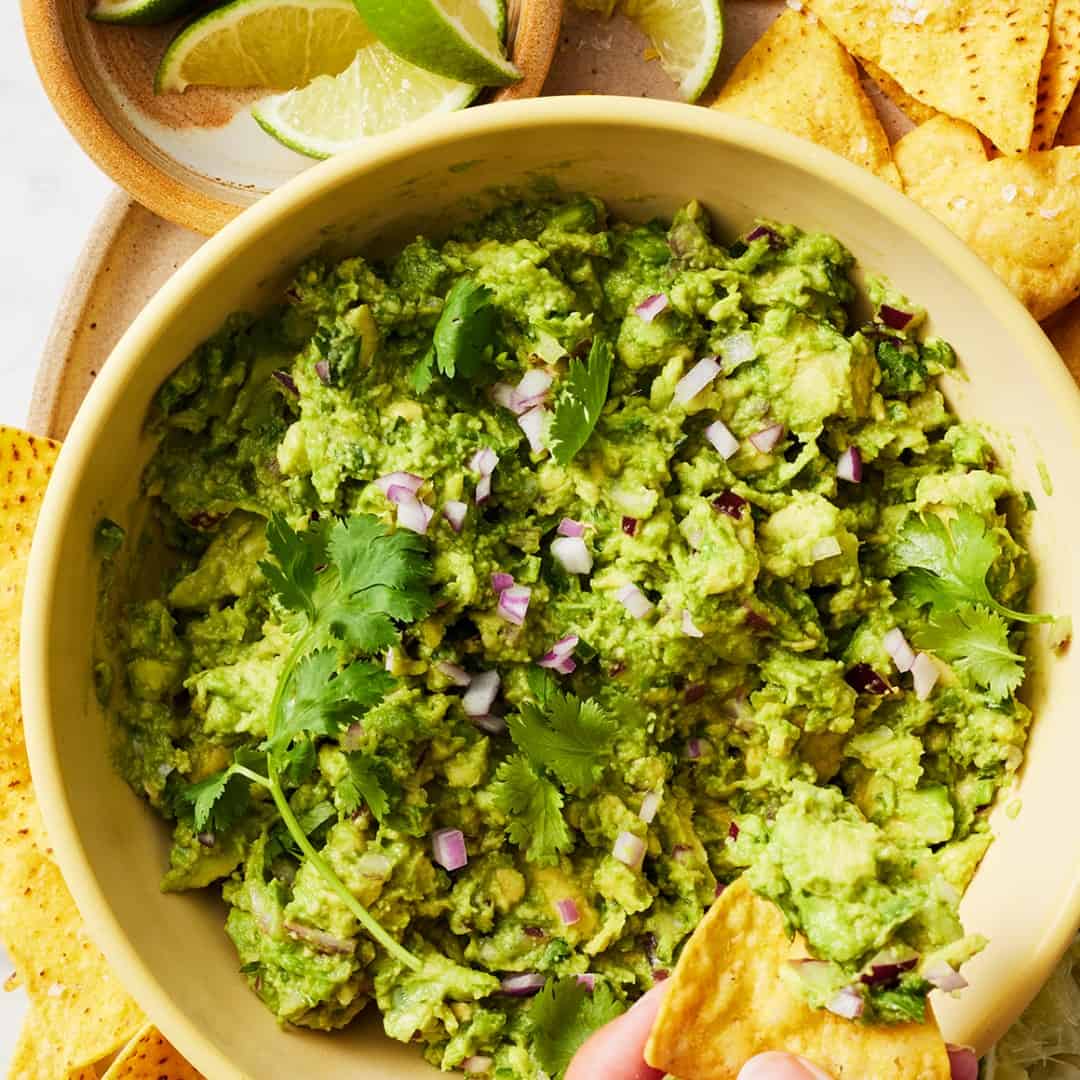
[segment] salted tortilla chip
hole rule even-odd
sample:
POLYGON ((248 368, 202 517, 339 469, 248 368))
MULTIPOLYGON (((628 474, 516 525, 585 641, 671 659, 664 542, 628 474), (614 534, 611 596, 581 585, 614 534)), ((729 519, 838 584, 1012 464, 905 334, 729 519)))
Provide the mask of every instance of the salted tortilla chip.
POLYGON ((101 953, 86 937, 82 921, 52 857, 32 788, 22 728, 18 678, 18 630, 27 557, 37 513, 60 445, 0 426, 0 934, 29 997, 38 1021, 57 1050, 57 1067, 50 1073, 39 1073, 38 1080, 63 1078, 114 1054, 145 1021, 140 1011, 109 971, 101 953))
POLYGON ((900 187, 888 140, 873 106, 863 90, 856 65, 834 37, 815 20, 790 9, 779 16, 740 61, 712 104, 715 108, 767 123, 822 145, 873 172, 895 186, 900 187))
POLYGON ((1080 296, 1080 193, 1080 147, 1062 147, 1017 157, 1003 157, 934 170, 921 181, 903 144, 918 135, 919 129, 898 142, 896 153, 907 193, 942 221, 988 263, 1038 320, 1046 318, 1080 296))
POLYGON ((921 124, 938 115, 933 108, 919 101, 906 92, 891 76, 871 60, 863 58, 860 62, 861 67, 887 97, 914 123, 921 124))
POLYGON ((103 1080, 203 1080, 203 1076, 182 1057, 156 1027, 147 1023, 119 1054, 104 1075, 103 1080))
POLYGON ((755 895, 743 878, 725 890, 684 947, 644 1053, 647 1063, 686 1080, 735 1080, 744 1063, 756 1054, 772 1050, 800 1054, 839 1080, 882 1080, 887 1077, 903 1077, 907 1080, 949 1080, 950 1068, 945 1044, 934 1022, 872 1026, 840 1018, 824 1010, 813 1009, 787 987, 780 974, 796 948, 786 935, 783 917, 773 902, 755 895))
POLYGON ((1048 41, 1052 0, 1029 0, 1019 4, 1012 0, 807 0, 812 10, 853 54, 880 67, 912 97, 938 111, 971 122, 1006 154, 1027 152, 1032 140, 1038 80, 1048 41))
POLYGON ((1036 108, 1031 150, 1047 150, 1053 146, 1059 125, 1080 81, 1080 0, 1056 0, 1052 15, 1047 49, 1043 61, 1038 83, 1036 108))
POLYGON ((1073 96, 1061 120, 1056 133, 1056 144, 1068 146, 1080 145, 1080 92, 1076 92, 1073 96))
POLYGON ((902 137, 894 146, 894 158, 906 189, 932 183, 938 175, 946 176, 953 171, 964 166, 985 163, 987 158, 982 138, 974 127, 966 122, 939 114, 902 137))
POLYGON ((63 1051, 59 1044, 60 1036, 45 1029, 36 1012, 32 1010, 26 1016, 9 1063, 8 1080, 98 1080, 98 1072, 92 1068, 69 1070, 65 1067, 63 1051))

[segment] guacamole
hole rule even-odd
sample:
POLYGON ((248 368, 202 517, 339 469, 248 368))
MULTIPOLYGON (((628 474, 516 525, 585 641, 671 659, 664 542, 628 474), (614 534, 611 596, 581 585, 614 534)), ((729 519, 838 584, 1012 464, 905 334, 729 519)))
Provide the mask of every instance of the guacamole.
POLYGON ((114 719, 117 768, 175 830, 165 890, 221 889, 241 974, 281 1021, 323 1030, 344 1026, 373 1001, 391 1037, 416 1042, 438 1067, 509 1078, 558 1075, 584 1034, 665 977, 715 895, 742 874, 805 936, 812 958, 791 968, 792 985, 822 1008, 876 1022, 922 1017, 928 991, 963 987, 959 967, 983 942, 961 929, 956 906, 990 841, 987 808, 1021 763, 1031 715, 1018 698, 1031 564, 1018 533, 1025 505, 977 426, 957 421, 937 385, 953 349, 924 333, 925 312, 875 277, 857 290, 852 257, 836 238, 765 220, 722 240, 693 201, 667 222, 620 222, 594 197, 506 205, 440 243, 419 237, 390 260, 308 261, 272 311, 233 317, 160 387, 151 421, 161 441, 143 477, 150 522, 111 571, 97 683, 114 719))

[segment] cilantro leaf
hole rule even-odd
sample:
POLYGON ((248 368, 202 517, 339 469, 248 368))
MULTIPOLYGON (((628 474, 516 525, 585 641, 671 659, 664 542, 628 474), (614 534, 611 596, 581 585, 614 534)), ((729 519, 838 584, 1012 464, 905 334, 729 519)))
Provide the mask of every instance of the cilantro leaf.
POLYGON ((337 786, 342 805, 346 813, 355 813, 362 805, 366 805, 377 820, 381 823, 390 812, 390 800, 400 797, 400 789, 385 762, 372 755, 361 753, 349 753, 347 757, 348 771, 337 786))
POLYGON ((508 725, 513 741, 536 767, 550 769, 564 786, 573 788, 584 794, 594 787, 604 769, 603 757, 609 749, 616 729, 615 723, 596 702, 590 699, 583 701, 571 695, 555 691, 549 694, 544 709, 530 702, 523 702, 519 713, 508 718, 508 725))
POLYGON ((621 1014, 623 1009, 606 982, 598 982, 591 992, 574 977, 549 979, 527 1009, 527 1026, 531 1038, 533 1055, 544 1071, 557 1080, 563 1076, 574 1055, 592 1033, 621 1014))
POLYGON ((307 655, 296 666, 282 703, 280 720, 265 747, 273 752, 283 750, 295 739, 304 734, 311 736, 335 736, 372 706, 379 703, 395 684, 394 678, 381 667, 367 661, 356 661, 337 674, 338 659, 335 650, 323 649, 307 655))
POLYGON ((525 850, 527 861, 543 865, 557 862, 559 854, 570 851, 573 846, 572 836, 562 813, 563 799, 556 786, 550 781, 539 775, 523 755, 514 755, 499 766, 493 788, 495 803, 508 819, 507 832, 512 843, 525 850))
POLYGON ((209 829, 215 832, 223 832, 243 816, 250 803, 250 779, 238 773, 236 764, 182 789, 178 794, 179 801, 193 805, 194 812, 194 825, 197 833, 209 829))
POLYGON ((312 619, 315 614, 316 569, 321 548, 321 530, 307 530, 303 535, 295 532, 282 514, 274 512, 266 528, 268 550, 277 563, 266 560, 259 562, 259 567, 284 604, 291 609, 305 613, 312 619), (316 543, 316 533, 320 539, 316 543))
POLYGON ((435 366, 447 378, 452 379, 459 374, 466 378, 474 378, 494 353, 497 311, 492 302, 494 293, 467 274, 455 282, 446 296, 443 309, 435 328, 432 346, 415 368, 412 377, 414 387, 421 393, 430 387, 435 366))
POLYGON ((1008 638, 1008 626, 1001 616, 980 606, 966 605, 954 611, 933 611, 927 625, 916 632, 914 638, 918 646, 937 655, 998 699, 1005 698, 1021 684, 1024 674, 1024 657, 1011 649, 1008 638))
POLYGON ((961 509, 948 528, 942 518, 935 514, 908 516, 893 547, 893 555, 907 568, 900 578, 900 586, 905 595, 919 604, 930 604, 937 611, 952 611, 964 604, 982 605, 1008 618, 1025 622, 1043 622, 1052 620, 1052 616, 1016 611, 1000 604, 992 595, 986 583, 986 576, 999 553, 998 541, 982 517, 970 510, 961 509))
POLYGON ((561 387, 550 428, 549 444, 554 460, 565 467, 588 440, 598 420, 607 397, 612 365, 612 347, 598 334, 594 339, 589 354, 587 367, 577 358, 572 359, 568 374, 561 387))

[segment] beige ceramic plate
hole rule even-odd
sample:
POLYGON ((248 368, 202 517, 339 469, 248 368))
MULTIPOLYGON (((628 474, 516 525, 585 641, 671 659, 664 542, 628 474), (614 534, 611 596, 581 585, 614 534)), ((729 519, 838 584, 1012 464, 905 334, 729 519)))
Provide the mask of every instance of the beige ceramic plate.
MULTIPOLYGON (((864 264, 886 272, 900 289, 932 304, 932 330, 955 342, 968 377, 947 387, 956 409, 1005 431, 997 450, 1040 503, 1030 541, 1042 573, 1033 601, 1037 608, 1080 612, 1080 581, 1073 569, 1073 540, 1080 526, 1080 398, 1042 332, 993 274, 945 228, 875 178, 825 151, 772 130, 703 109, 617 98, 580 97, 475 109, 386 138, 374 154, 348 155, 317 167, 265 199, 198 251, 135 321, 93 387, 69 434, 45 501, 32 555, 23 636, 24 705, 34 778, 57 856, 91 931, 130 990, 188 1058, 212 1078, 308 1076, 316 1059, 320 1077, 418 1078, 433 1075, 414 1050, 385 1040, 374 1017, 334 1038, 280 1029, 237 974, 234 950, 222 931, 222 907, 211 898, 162 896, 156 887, 169 844, 165 829, 109 769, 104 725, 90 685, 90 632, 94 609, 93 527, 102 512, 128 523, 137 501, 139 469, 151 448, 141 428, 151 397, 164 376, 232 310, 268 303, 299 260, 322 246, 341 253, 399 244, 420 230, 439 231, 496 188, 548 174, 566 188, 597 191, 620 213, 640 218, 669 213, 688 196, 700 197, 728 236, 761 213, 836 233, 864 264), (1042 493, 1039 473, 1045 462, 1056 486, 1053 497, 1042 493)), ((1033 996, 1073 933, 1080 910, 1080 842, 1070 824, 1080 815, 1080 789, 1074 777, 1080 746, 1074 703, 1080 698, 1080 664, 1053 658, 1039 630, 1029 694, 1037 719, 1019 791, 1023 808, 1016 820, 994 817, 999 834, 961 909, 969 927, 990 935, 991 945, 970 967, 971 992, 938 1004, 946 1035, 954 1041, 986 1049, 1033 996)))
MULTIPOLYGON (((120 186, 161 217, 210 235, 263 194, 310 167, 313 161, 285 148, 261 131, 248 112, 255 95, 194 87, 181 94, 154 95, 153 78, 159 60, 179 23, 155 27, 119 27, 92 22, 86 18, 87 0, 22 0, 23 19, 34 62, 54 107, 83 148, 120 186)), ((513 59, 523 74, 522 81, 495 94, 497 101, 536 96, 541 91, 557 45, 563 0, 516 0, 509 4, 513 59)))

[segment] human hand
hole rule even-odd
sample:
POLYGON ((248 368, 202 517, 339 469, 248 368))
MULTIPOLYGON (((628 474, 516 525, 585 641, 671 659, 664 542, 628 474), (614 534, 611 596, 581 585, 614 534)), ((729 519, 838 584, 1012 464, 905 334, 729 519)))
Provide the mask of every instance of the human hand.
MULTIPOLYGON (((567 1071, 565 1080, 661 1080, 663 1071, 649 1067, 644 1060, 644 1048, 668 984, 664 981, 648 992, 627 1012, 593 1034, 576 1054, 567 1071)), ((765 1053, 755 1057, 740 1070, 739 1080, 830 1080, 827 1074, 806 1060, 784 1053, 765 1053)))

